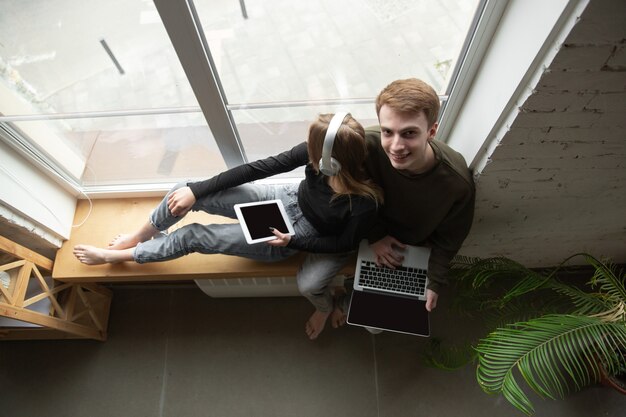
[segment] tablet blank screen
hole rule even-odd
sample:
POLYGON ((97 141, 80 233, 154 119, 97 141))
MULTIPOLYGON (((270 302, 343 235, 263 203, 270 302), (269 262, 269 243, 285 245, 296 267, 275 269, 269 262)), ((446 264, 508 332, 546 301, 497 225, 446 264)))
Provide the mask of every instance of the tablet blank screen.
POLYGON ((257 239, 270 236, 274 236, 270 229, 271 226, 283 233, 288 233, 288 229, 284 221, 277 203, 267 203, 269 204, 246 206, 240 208, 240 209, 252 239, 257 239))

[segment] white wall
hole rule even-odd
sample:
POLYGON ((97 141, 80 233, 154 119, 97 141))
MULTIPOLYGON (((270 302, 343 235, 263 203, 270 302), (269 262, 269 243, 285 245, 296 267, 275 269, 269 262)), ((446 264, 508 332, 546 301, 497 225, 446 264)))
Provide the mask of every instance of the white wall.
POLYGON ((474 168, 480 170, 484 164, 484 160, 491 152, 511 112, 516 113, 517 108, 532 91, 533 85, 545 62, 549 63, 556 52, 558 43, 557 36, 564 38, 576 21, 576 15, 584 9, 585 1, 549 0, 511 0, 508 4, 462 107, 455 120, 451 121, 453 127, 446 140, 448 144, 463 154, 468 163, 474 168))
MULTIPOLYGON (((491 130, 487 147, 478 151, 479 158, 475 158, 477 191, 476 211, 472 230, 461 251, 465 255, 482 257, 504 255, 532 267, 554 266, 576 252, 587 252, 597 257, 607 257, 617 263, 626 263, 626 121, 626 46, 622 43, 626 36, 626 2, 619 0, 591 0, 584 10, 576 9, 563 27, 567 33, 558 33, 533 76, 519 86, 525 92, 511 98, 514 102, 500 124, 491 130)), ((458 124, 457 147, 462 136, 471 137, 471 129, 481 129, 481 135, 485 135, 486 128, 479 122, 494 118, 484 106, 474 114, 474 126, 458 124)), ((508 60, 503 60, 499 68, 511 71, 508 60)), ((511 49, 511 55, 518 55, 518 49, 511 49)), ((537 10, 543 13, 548 2, 537 10)), ((578 258, 576 264, 584 264, 584 259, 578 258)), ((465 152, 475 152, 468 145, 465 152)))

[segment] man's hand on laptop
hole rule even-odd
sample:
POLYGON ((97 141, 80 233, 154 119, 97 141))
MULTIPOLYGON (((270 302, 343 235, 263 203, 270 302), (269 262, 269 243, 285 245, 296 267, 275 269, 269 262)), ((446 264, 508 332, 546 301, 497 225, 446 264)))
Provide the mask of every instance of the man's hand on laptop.
POLYGON ((400 252, 402 250, 407 246, 390 235, 388 235, 369 246, 376 255, 378 265, 382 265, 394 269, 402 264, 404 257, 400 252))
POLYGON ((425 307, 427 311, 431 312, 432 310, 436 308, 438 298, 438 294, 435 292, 427 288, 426 293, 426 303, 425 307))

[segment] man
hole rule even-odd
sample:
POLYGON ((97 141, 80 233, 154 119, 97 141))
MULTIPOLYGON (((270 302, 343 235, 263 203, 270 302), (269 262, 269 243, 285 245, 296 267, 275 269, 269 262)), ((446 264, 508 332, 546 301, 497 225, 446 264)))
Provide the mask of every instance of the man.
POLYGON ((370 234, 369 240, 380 264, 390 267, 400 266, 402 259, 402 249, 407 245, 418 245, 431 247, 426 308, 430 312, 436 307, 439 289, 446 284, 450 262, 460 248, 470 229, 473 218, 475 192, 471 174, 463 157, 444 143, 434 140, 438 126, 439 98, 432 87, 418 79, 396 80, 382 90, 376 101, 376 108, 381 129, 366 129, 368 148, 367 170, 374 181, 384 189, 385 202, 379 213, 379 221, 370 234))
MULTIPOLYGON (((396 80, 382 90, 375 101, 380 127, 366 129, 366 139, 368 146, 367 170, 372 179, 383 189, 385 201, 379 211, 378 222, 372 228, 368 238, 372 249, 377 256, 378 263, 392 268, 401 265, 403 259, 402 250, 406 245, 426 246, 431 248, 428 277, 429 282, 426 294, 426 310, 431 311, 436 307, 440 288, 447 284, 447 275, 450 262, 460 248, 470 229, 473 218, 475 191, 471 173, 462 155, 435 139, 438 126, 439 98, 432 87, 418 79, 396 80)), ((336 307, 331 320, 334 328, 345 323, 345 304, 336 307)))

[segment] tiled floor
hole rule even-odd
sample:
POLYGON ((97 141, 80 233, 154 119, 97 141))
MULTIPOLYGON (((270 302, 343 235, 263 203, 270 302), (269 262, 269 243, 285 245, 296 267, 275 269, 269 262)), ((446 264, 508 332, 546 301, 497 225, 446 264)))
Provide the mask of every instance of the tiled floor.
MULTIPOLYGON (((304 335, 303 324, 311 309, 305 299, 296 297, 211 299, 193 286, 177 287, 115 287, 107 341, 50 341, 0 342, 0 416, 12 417, 101 416, 225 416, 282 417, 333 416, 383 417, 427 416, 523 416, 502 399, 484 394, 475 383, 473 367, 451 372, 425 367, 419 357, 426 339, 387 333, 373 336, 362 329, 348 326, 338 330, 328 328, 316 342, 310 342, 304 335)), ((544 401, 535 397, 536 416, 567 417, 624 416, 626 398, 606 388, 594 386, 563 401, 544 401)), ((431 316, 436 335, 448 337, 459 332, 471 333, 472 325, 451 315, 444 298, 436 313, 431 316)))

